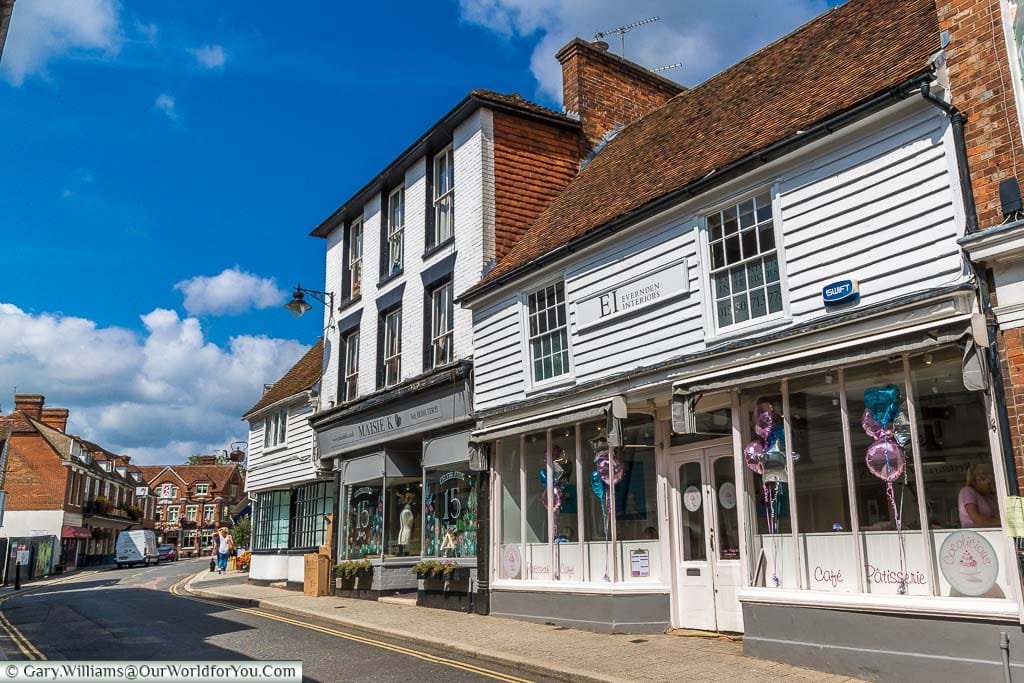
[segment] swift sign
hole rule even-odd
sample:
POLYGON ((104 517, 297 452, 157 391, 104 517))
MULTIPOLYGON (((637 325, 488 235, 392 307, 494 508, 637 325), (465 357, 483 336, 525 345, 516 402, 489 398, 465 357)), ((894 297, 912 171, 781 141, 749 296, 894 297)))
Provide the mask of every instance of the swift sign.
POLYGON ((848 279, 839 281, 826 285, 822 290, 822 299, 826 307, 839 305, 859 299, 859 283, 855 280, 848 279))

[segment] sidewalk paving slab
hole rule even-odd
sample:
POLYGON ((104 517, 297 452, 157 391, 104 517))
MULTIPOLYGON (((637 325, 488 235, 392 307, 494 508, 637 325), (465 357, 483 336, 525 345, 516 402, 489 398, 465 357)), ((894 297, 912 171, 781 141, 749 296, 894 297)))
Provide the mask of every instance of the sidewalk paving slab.
POLYGON ((854 679, 744 656, 741 642, 735 639, 657 635, 608 635, 573 629, 557 630, 550 625, 436 609, 334 597, 311 597, 295 591, 249 585, 245 574, 221 575, 204 571, 190 579, 185 589, 196 596, 334 623, 346 630, 370 637, 385 637, 449 652, 452 658, 463 657, 507 667, 520 672, 568 681, 608 682, 637 681, 723 681, 808 680, 840 683, 854 679))

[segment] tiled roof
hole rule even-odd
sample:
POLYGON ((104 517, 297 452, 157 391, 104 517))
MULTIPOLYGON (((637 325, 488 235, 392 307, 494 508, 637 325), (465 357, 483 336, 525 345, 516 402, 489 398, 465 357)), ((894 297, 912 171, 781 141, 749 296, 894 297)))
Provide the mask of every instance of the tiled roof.
POLYGON ((232 474, 240 469, 236 463, 228 465, 178 465, 140 466, 146 483, 150 483, 166 469, 170 470, 168 473, 173 479, 175 474, 188 484, 207 481, 212 482, 215 493, 221 494, 225 488, 232 474))
POLYGON ((562 113, 542 106, 526 99, 517 93, 506 94, 484 89, 475 89, 469 92, 470 97, 483 102, 513 108, 525 113, 537 115, 552 119, 558 120, 571 125, 579 125, 577 120, 562 113))
POLYGON ((623 129, 603 150, 589 163, 542 214, 512 249, 470 293, 550 252, 615 220, 647 208, 658 200, 744 158, 852 108, 927 70, 927 60, 939 47, 939 30, 934 0, 849 0, 713 77, 623 129))
POLYGON ((323 343, 321 339, 309 349, 305 355, 262 395, 259 401, 246 412, 243 419, 260 410, 277 402, 305 391, 314 386, 321 378, 323 358, 323 343))

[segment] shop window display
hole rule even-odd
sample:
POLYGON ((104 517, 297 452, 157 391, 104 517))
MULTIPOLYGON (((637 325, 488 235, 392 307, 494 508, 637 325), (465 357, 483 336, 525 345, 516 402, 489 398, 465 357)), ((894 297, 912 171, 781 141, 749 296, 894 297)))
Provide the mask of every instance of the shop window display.
POLYGON ((417 477, 389 477, 386 479, 385 510, 384 521, 387 527, 386 540, 383 557, 398 557, 419 556, 421 544, 421 501, 422 481, 417 477))
POLYGON ((764 426, 743 452, 748 466, 747 501, 759 501, 749 528, 757 530, 751 546, 752 584, 756 586, 798 588, 835 592, 865 592, 887 595, 1009 597, 1011 592, 992 471, 992 454, 984 393, 967 390, 963 385, 960 347, 891 358, 783 381, 774 387, 762 387, 740 392, 748 434, 764 426), (792 486, 771 470, 785 471, 770 464, 773 449, 784 454, 786 437, 792 441, 792 486), (774 505, 766 507, 764 490, 775 479, 774 505), (790 523, 799 531, 799 542, 794 549, 790 523), (771 443, 781 423, 781 447, 771 443), (794 510, 788 510, 788 489, 793 490, 794 510), (777 560, 779 582, 772 581, 777 560), (783 416, 780 407, 786 406, 790 415, 783 416), (776 417, 766 419, 769 407, 776 417))
POLYGON ((383 507, 382 503, 383 487, 383 480, 378 480, 347 486, 344 502, 344 551, 346 559, 355 559, 380 557, 382 553, 383 507))
POLYGON ((431 557, 475 557, 477 552, 476 539, 477 509, 476 474, 462 465, 428 470, 425 474, 424 503, 424 540, 423 555, 431 557))
POLYGON ((523 579, 522 566, 521 473, 521 442, 519 437, 499 439, 495 445, 495 454, 500 482, 500 516, 498 521, 500 525, 499 542, 499 560, 497 564, 500 578, 507 579, 523 579))
POLYGON ((521 576, 537 581, 589 582, 648 581, 660 579, 660 547, 653 417, 635 416, 621 422, 625 447, 609 450, 605 420, 568 425, 498 441, 496 447, 501 501, 499 577, 506 578, 521 576), (512 571, 521 558, 527 571, 519 574, 512 571), (519 489, 519 481, 525 481, 525 488, 519 489))

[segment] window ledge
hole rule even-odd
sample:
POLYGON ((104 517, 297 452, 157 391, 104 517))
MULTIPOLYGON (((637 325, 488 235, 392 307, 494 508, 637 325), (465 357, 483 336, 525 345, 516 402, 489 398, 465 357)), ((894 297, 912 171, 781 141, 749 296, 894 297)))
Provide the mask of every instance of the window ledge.
POLYGON ((706 336, 705 340, 706 346, 710 347, 718 343, 756 335, 771 330, 791 325, 794 321, 791 316, 777 314, 777 317, 766 318, 756 324, 752 324, 737 328, 731 328, 724 331, 712 333, 706 336))
POLYGON ((399 279, 404 275, 404 269, 400 269, 396 272, 385 275, 382 274, 377 284, 378 291, 390 283, 399 279))
POLYGON ((264 449, 261 454, 264 455, 271 455, 285 451, 288 447, 287 442, 274 446, 264 449))
POLYGON ((574 385, 577 379, 571 374, 565 376, 542 382, 544 383, 534 384, 524 391, 526 396, 531 396, 544 393, 548 391, 574 385))
POLYGON ((621 583, 616 584, 571 582, 567 581, 537 581, 499 579, 490 581, 490 590, 500 590, 534 592, 548 592, 590 594, 670 594, 672 588, 658 581, 621 583))
POLYGON ((422 258, 424 261, 428 259, 432 256, 440 252, 454 243, 454 235, 442 242, 427 248, 423 253, 422 258))
POLYGON ((347 309, 353 306, 361 301, 361 294, 350 298, 344 299, 339 303, 338 308, 338 313, 343 312, 347 309))
POLYGON ((833 593, 820 591, 762 588, 748 588, 739 590, 739 601, 745 603, 770 604, 811 608, 864 612, 896 612, 906 614, 935 615, 953 618, 967 619, 983 617, 1017 622, 1020 617, 1017 602, 1007 599, 933 596, 876 595, 859 593, 833 593))

